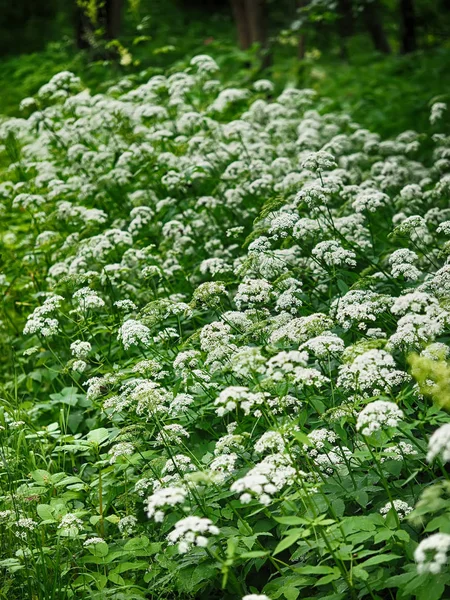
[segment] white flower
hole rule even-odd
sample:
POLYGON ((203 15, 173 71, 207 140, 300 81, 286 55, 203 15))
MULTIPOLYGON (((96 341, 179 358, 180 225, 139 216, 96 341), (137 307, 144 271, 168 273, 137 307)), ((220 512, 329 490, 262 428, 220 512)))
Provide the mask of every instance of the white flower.
POLYGON ((86 369, 88 365, 87 364, 85 361, 81 360, 77 360, 72 363, 72 370, 79 373, 83 373, 86 369))
POLYGON ((272 287, 270 283, 262 279, 253 279, 240 284, 236 295, 234 299, 239 311, 243 305, 246 304, 250 307, 259 304, 267 304, 270 299, 270 294, 272 287))
POLYGON ((413 511, 413 507, 412 507, 405 502, 398 499, 393 501, 393 507, 391 502, 387 502, 379 511, 381 515, 385 518, 390 510, 394 507, 394 509, 397 513, 400 520, 404 519, 408 515, 413 511))
POLYGON ((91 350, 91 343, 79 340, 75 340, 75 341, 71 343, 70 348, 72 355, 79 359, 83 359, 88 355, 91 350))
POLYGON ((85 310, 99 308, 105 306, 105 303, 101 297, 93 290, 87 287, 81 289, 74 293, 73 298, 79 309, 85 310))
POLYGON ((417 564, 417 569, 420 574, 428 573, 437 574, 441 572, 443 566, 446 565, 448 559, 447 554, 450 548, 450 535, 443 533, 436 533, 421 541, 416 549, 414 553, 414 557, 417 564))
POLYGON ((181 487, 167 487, 158 489, 150 496, 146 499, 146 509, 148 518, 152 518, 157 522, 161 522, 164 517, 164 511, 168 508, 185 502, 187 495, 187 491, 181 487))
POLYGON ((239 386, 231 386, 221 391, 214 403, 217 407, 216 412, 218 416, 223 416, 228 413, 240 408, 244 411, 244 414, 249 415, 254 406, 259 406, 264 402, 265 398, 264 393, 258 392, 250 392, 247 387, 239 386))
POLYGON ((256 452, 261 454, 267 450, 271 450, 274 452, 282 453, 285 448, 285 443, 281 434, 275 431, 267 431, 261 436, 255 444, 254 448, 256 452))
POLYGON ((347 391, 356 391, 366 397, 378 395, 384 392, 388 392, 410 378, 406 373, 395 368, 395 362, 392 356, 384 350, 373 349, 365 352, 357 356, 351 364, 345 364, 340 367, 337 385, 347 391))
POLYGON ((129 349, 132 345, 140 345, 147 347, 151 345, 152 339, 150 329, 138 321, 129 319, 119 328, 118 337, 117 339, 122 342, 125 349, 129 349))
POLYGON ((178 551, 183 554, 189 551, 193 546, 206 547, 208 543, 207 535, 218 535, 220 532, 219 528, 215 526, 211 520, 207 518, 202 518, 193 516, 189 516, 175 523, 175 528, 169 533, 167 537, 169 544, 178 544, 178 551))
POLYGON ((249 470, 246 475, 234 482, 231 487, 231 491, 239 493, 241 502, 245 504, 249 502, 254 496, 261 504, 268 505, 272 502, 272 496, 286 485, 292 483, 296 473, 296 469, 290 464, 290 460, 287 455, 279 454, 271 454, 262 461, 249 470))
POLYGON ((105 541, 103 538, 99 537, 93 537, 87 539, 83 542, 83 546, 87 547, 101 543, 104 543, 105 541))
POLYGON ((444 114, 447 109, 447 104, 443 102, 434 102, 431 108, 430 117, 430 121, 431 125, 433 125, 437 123, 437 122, 441 120, 444 114))
POLYGON ((362 212, 366 211, 372 213, 383 207, 388 205, 390 201, 389 197, 386 194, 375 189, 363 189, 357 194, 356 198, 352 204, 352 208, 357 212, 362 212))
POLYGON ((358 415, 356 427, 363 435, 368 436, 379 430, 384 426, 389 427, 396 427, 403 418, 404 416, 403 411, 397 407, 397 405, 392 402, 380 400, 377 400, 366 405, 362 411, 358 415))
POLYGON ((76 536, 83 527, 83 521, 74 514, 72 513, 68 513, 63 516, 57 528, 64 534, 71 536, 76 536))
POLYGON ((319 243, 313 248, 312 253, 318 260, 323 262, 326 265, 331 267, 342 266, 347 266, 351 268, 356 266, 356 255, 353 251, 344 249, 340 243, 335 240, 328 241, 324 241, 319 243))
POLYGON ((445 464, 450 461, 450 423, 447 423, 438 428, 432 435, 429 440, 428 446, 427 461, 430 462, 440 455, 445 464))
POLYGON ((134 444, 127 442, 122 442, 115 445, 110 449, 108 453, 111 457, 109 462, 112 464, 116 463, 118 458, 124 456, 131 456, 134 452, 134 444))
POLYGON ((132 515, 130 515, 121 518, 117 524, 120 532, 124 535, 132 535, 136 527, 138 521, 137 518, 132 515))
POLYGON ((300 165, 302 169, 306 169, 314 171, 328 170, 333 168, 337 166, 333 156, 329 153, 323 150, 316 152, 310 152, 302 161, 300 165))

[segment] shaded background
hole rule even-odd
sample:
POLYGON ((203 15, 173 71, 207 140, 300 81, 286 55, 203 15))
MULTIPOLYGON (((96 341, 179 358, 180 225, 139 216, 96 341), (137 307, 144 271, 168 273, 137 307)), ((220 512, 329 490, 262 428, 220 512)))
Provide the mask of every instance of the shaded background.
POLYGON ((238 85, 245 85, 256 78, 268 76, 281 88, 288 84, 311 87, 330 99, 330 108, 347 110, 360 122, 384 134, 393 134, 412 127, 419 129, 426 127, 429 104, 435 100, 447 100, 450 83, 450 0, 14 0, 0 0, 0 86, 0 114, 19 115, 18 104, 23 97, 32 94, 56 72, 66 69, 75 71, 93 91, 101 91, 125 74, 138 80, 171 68, 182 68, 194 54, 209 53, 218 61, 226 76, 238 85))

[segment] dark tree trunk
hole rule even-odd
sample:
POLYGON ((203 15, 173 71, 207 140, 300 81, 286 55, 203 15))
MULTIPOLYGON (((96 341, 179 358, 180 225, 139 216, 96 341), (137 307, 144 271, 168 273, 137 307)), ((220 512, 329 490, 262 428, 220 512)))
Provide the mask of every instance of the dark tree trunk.
POLYGON ((122 0, 106 0, 105 6, 106 12, 106 22, 105 31, 107 39, 115 39, 119 37, 121 24, 122 0))
POLYGON ((239 47, 243 50, 248 49, 251 45, 251 39, 248 20, 245 0, 231 0, 231 7, 237 30, 238 34, 238 39, 239 47))
MULTIPOLYGON (((297 56, 300 61, 301 61, 305 58, 306 48, 306 39, 304 31, 300 31, 299 42, 298 40, 297 56)), ((307 2, 307 0, 297 0, 297 8, 299 11, 306 6, 307 2)))
POLYGON ((88 39, 88 32, 92 27, 87 17, 84 12, 81 8, 77 7, 75 10, 74 18, 75 22, 75 39, 76 45, 78 49, 87 49, 90 45, 88 39))
POLYGON ((401 31, 401 51, 403 54, 415 51, 417 49, 416 30, 416 21, 415 17, 414 4, 413 0, 400 0, 401 31))
POLYGON ((340 38, 340 49, 342 58, 346 59, 348 58, 347 39, 353 35, 354 27, 353 13, 352 0, 338 0, 338 12, 339 16, 338 21, 338 30, 340 38))
POLYGON ((239 43, 240 48, 244 50, 250 48, 252 44, 257 43, 260 45, 263 67, 269 66, 271 59, 268 49, 267 22, 267 11, 266 0, 231 0, 231 7, 237 30, 239 43))
POLYGON ((247 16, 249 27, 251 42, 259 44, 261 49, 263 67, 267 67, 271 61, 271 57, 268 51, 267 20, 267 11, 266 0, 246 0, 247 16))
POLYGON ((385 33, 380 14, 378 2, 375 0, 364 3, 364 17, 367 28, 372 38, 373 43, 376 49, 380 52, 387 54, 391 54, 391 48, 385 33))

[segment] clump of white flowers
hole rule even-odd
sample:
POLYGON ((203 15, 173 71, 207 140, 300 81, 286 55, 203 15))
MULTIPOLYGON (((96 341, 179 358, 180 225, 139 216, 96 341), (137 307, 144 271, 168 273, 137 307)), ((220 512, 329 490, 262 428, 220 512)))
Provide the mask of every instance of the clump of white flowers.
POLYGON ((73 356, 79 359, 83 359, 87 357, 92 348, 90 343, 85 341, 79 340, 75 340, 77 341, 72 342, 70 346, 71 351, 73 356))
POLYGON ((55 335, 59 329, 59 321, 51 315, 59 309, 64 299, 62 296, 56 295, 51 295, 44 301, 43 305, 36 308, 28 318, 24 330, 24 334, 33 334, 38 333, 44 337, 49 337, 55 335))
POLYGON ((440 455, 444 463, 450 462, 450 423, 447 423, 438 428, 431 436, 428 443, 427 461, 430 462, 440 455))
POLYGON ((434 102, 431 108, 430 117, 430 122, 433 126, 434 125, 440 121, 443 117, 444 114, 447 110, 447 104, 443 102, 434 102))
POLYGON ((392 402, 380 400, 377 400, 370 403, 363 408, 359 414, 357 420, 356 427, 363 435, 368 436, 378 431, 384 427, 396 427, 402 421, 404 414, 402 410, 397 405, 392 402))
POLYGON ((164 518, 165 511, 169 508, 185 502, 187 495, 187 490, 179 486, 177 487, 169 487, 158 489, 152 495, 147 498, 146 505, 146 510, 148 518, 151 518, 157 522, 161 522, 164 518))
POLYGON ((387 502, 379 511, 381 515, 385 518, 389 512, 393 508, 396 512, 399 519, 402 520, 412 512, 413 508, 407 502, 397 499, 392 502, 387 502))
POLYGON ((336 384, 346 390, 361 393, 364 397, 368 397, 390 391, 393 388, 400 385, 409 379, 408 375, 402 371, 395 368, 395 363, 394 358, 390 354, 383 350, 372 349, 362 353, 355 358, 352 363, 342 365, 339 369, 339 376, 336 384))
POLYGON ((417 547, 414 553, 414 557, 417 565, 417 569, 420 574, 428 573, 435 574, 439 574, 448 561, 448 553, 450 549, 450 535, 443 533, 436 533, 422 540, 417 547))
MULTIPOLYGON (((0 564, 15 574, 7 580, 22 592, 35 575, 43 530, 49 557, 61 543, 61 590, 70 581, 70 596, 97 594, 99 556, 114 559, 115 585, 128 582, 156 597, 163 580, 166 596, 236 597, 229 570, 238 558, 244 600, 270 600, 255 587, 267 556, 284 545, 282 566, 301 564, 308 576, 282 580, 275 568, 264 591, 308 598, 318 584, 324 596, 363 597, 371 588, 361 575, 341 579, 334 558, 347 555, 345 535, 358 537, 361 557, 373 553, 373 542, 390 533, 403 542, 412 530, 387 527, 411 515, 410 495, 448 493, 437 461, 450 462, 450 427, 445 414, 426 397, 442 387, 444 408, 448 389, 450 304, 450 138, 447 134, 406 131, 389 140, 354 123, 348 115, 322 110, 313 91, 288 87, 278 96, 273 82, 263 79, 242 87, 226 85, 215 59, 200 54, 183 70, 154 74, 144 71, 120 79, 105 92, 91 94, 72 73, 62 72, 22 104, 23 118, 0 118, 2 153, 0 185, 1 288, 6 302, 0 322, 0 342, 3 349, 0 430, 3 464, 8 466, 8 488, 0 498, 0 522, 9 543, 1 545, 0 564), (145 560, 129 562, 131 554, 144 557, 152 553, 158 564, 150 573, 145 560), (220 529, 219 561, 215 561, 214 541, 220 529), (222 565, 223 592, 214 588, 222 565)), ((450 537, 442 533, 422 540, 415 553, 420 573, 437 573, 447 564, 450 537)), ((403 570, 411 556, 398 554, 395 565, 383 564, 386 576, 403 570)), ((436 102, 430 119, 436 126, 448 109, 436 102)), ((426 502, 427 519, 439 503, 426 502)), ((366 562, 370 579, 379 566, 366 562)), ((393 595, 406 596, 401 583, 393 595)), ((132 60, 124 49, 121 60, 132 60)))
POLYGON ((258 500, 261 504, 268 505, 271 503, 274 494, 281 490, 287 484, 292 483, 296 474, 296 470, 291 464, 289 457, 284 454, 270 454, 253 468, 249 470, 245 476, 235 481, 230 490, 240 494, 240 500, 243 504, 247 504, 254 498, 258 500))
POLYGON ((134 452, 134 445, 129 442, 120 442, 111 448, 108 453, 111 457, 109 462, 112 464, 116 463, 120 457, 132 456, 134 452))
POLYGON ((62 518, 58 526, 58 530, 60 531, 62 535, 71 536, 75 536, 84 528, 83 521, 73 513, 66 513, 62 518))
POLYGON ((133 346, 137 346, 141 345, 145 347, 150 345, 151 341, 151 336, 150 329, 142 323, 136 320, 128 319, 120 328, 118 334, 118 340, 121 341, 125 349, 128 349, 133 346))
POLYGON ((189 516, 176 523, 174 529, 169 533, 167 537, 169 544, 177 544, 179 552, 183 554, 187 553, 193 546, 206 547, 208 543, 208 536, 217 535, 221 532, 218 527, 214 525, 210 519, 193 516, 189 516))

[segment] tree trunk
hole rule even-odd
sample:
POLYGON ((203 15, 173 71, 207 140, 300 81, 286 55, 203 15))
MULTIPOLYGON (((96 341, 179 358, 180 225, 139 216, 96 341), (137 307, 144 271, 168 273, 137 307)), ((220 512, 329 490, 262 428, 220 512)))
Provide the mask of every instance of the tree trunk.
MULTIPOLYGON (((305 58, 306 50, 306 38, 304 32, 300 31, 299 39, 298 43, 297 52, 297 58, 301 61, 305 58)), ((306 6, 308 0, 297 0, 297 11, 300 12, 302 8, 306 6)))
POLYGON ((400 0, 401 31, 401 52, 404 54, 415 51, 417 49, 416 30, 416 21, 413 0, 400 0))
POLYGON ((121 20, 122 4, 122 0, 106 0, 105 6, 106 10, 106 24, 105 31, 107 39, 118 39, 120 32, 121 20))
POLYGON ((250 34, 251 43, 259 43, 262 57, 262 66, 265 67, 269 66, 271 62, 271 57, 268 51, 267 20, 267 11, 266 0, 246 0, 245 5, 246 3, 247 20, 250 34))
POLYGON ((385 33, 379 12, 379 6, 377 0, 373 0, 365 3, 364 8, 364 17, 366 24, 366 26, 372 38, 373 43, 376 49, 380 52, 387 54, 391 54, 391 48, 385 33))
POLYGON ((75 34, 75 38, 76 46, 80 50, 89 48, 90 45, 87 36, 89 28, 93 29, 92 28, 87 17, 82 9, 76 6, 74 13, 75 34))
POLYGON ((267 11, 266 0, 231 0, 231 7, 238 34, 239 45, 241 49, 245 50, 251 47, 255 42, 260 45, 262 61, 262 66, 265 67, 269 65, 272 60, 268 51, 267 22, 267 11))
POLYGON ((347 59, 348 55, 347 42, 348 38, 352 36, 354 29, 354 25, 352 5, 352 0, 338 0, 338 11, 339 15, 338 22, 338 30, 340 38, 340 52, 342 58, 347 59))
POLYGON ((237 30, 238 34, 238 39, 239 47, 243 50, 248 49, 251 45, 251 39, 248 20, 247 17, 246 4, 245 0, 231 0, 231 7, 237 30))

